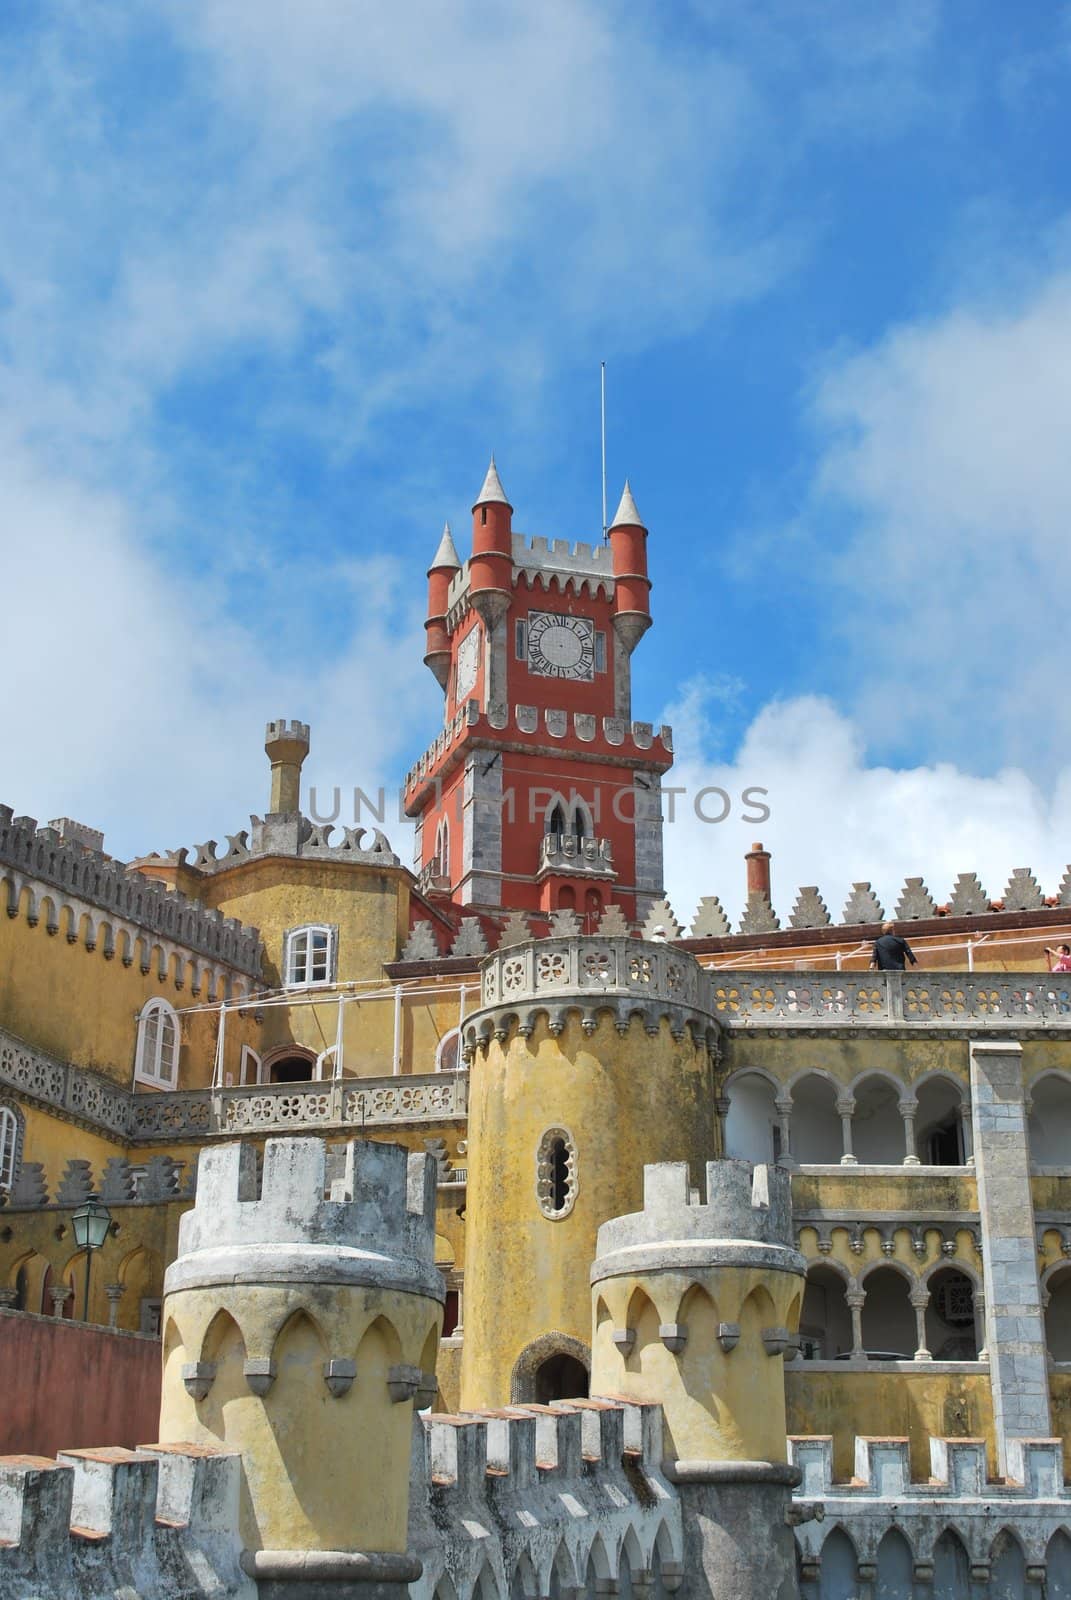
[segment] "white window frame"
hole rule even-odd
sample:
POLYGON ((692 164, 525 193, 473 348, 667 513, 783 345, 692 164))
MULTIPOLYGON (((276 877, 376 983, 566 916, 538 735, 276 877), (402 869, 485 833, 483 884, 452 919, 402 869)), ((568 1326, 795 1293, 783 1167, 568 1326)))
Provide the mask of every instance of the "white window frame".
POLYGON ((154 997, 145 1003, 139 1016, 136 1047, 134 1081, 168 1089, 177 1089, 178 1082, 181 1044, 180 1018, 167 1000, 161 997, 154 997), (173 1052, 170 1058, 170 1073, 163 1072, 167 1030, 171 1032, 173 1052))
POLYGON ((459 1025, 447 1031, 442 1037, 437 1045, 435 1058, 434 1069, 436 1073, 462 1071, 465 1066, 461 1051, 461 1029, 459 1025), (452 1043, 456 1043, 455 1067, 444 1066, 443 1060, 447 1047, 452 1043))
POLYGON ((240 1061, 239 1082, 241 1086, 260 1085, 263 1081, 263 1062, 261 1056, 250 1045, 243 1045, 240 1061))
POLYGON ((10 1105, 1 1105, 0 1110, 0 1191, 9 1192, 14 1184, 18 1172, 22 1127, 18 1113, 10 1105))
POLYGON ((287 930, 284 940, 284 988, 301 988, 326 987, 336 983, 338 930, 336 925, 309 924, 287 930), (321 977, 309 977, 309 941, 315 935, 323 935, 326 939, 325 975, 321 977), (298 959, 303 960, 305 976, 298 976, 298 959), (303 939, 305 943, 303 951, 300 944, 303 939))

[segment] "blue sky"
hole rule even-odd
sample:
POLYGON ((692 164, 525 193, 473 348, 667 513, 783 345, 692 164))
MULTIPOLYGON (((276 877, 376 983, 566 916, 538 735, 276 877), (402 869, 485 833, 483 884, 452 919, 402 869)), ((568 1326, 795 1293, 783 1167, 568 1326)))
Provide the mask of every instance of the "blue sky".
MULTIPOLYGON (((995 895, 1013 866, 1031 864, 1052 894, 1068 858, 1066 638, 1071 490, 1071 7, 876 0, 628 5, 362 4, 340 0, 155 0, 133 9, 81 0, 49 8, 9 4, 0 23, 0 502, 8 727, 0 793, 20 813, 81 816, 122 856, 234 831, 264 800, 263 721, 285 712, 313 723, 312 779, 323 786, 395 781, 436 730, 439 691, 420 662, 425 569, 446 516, 462 540, 491 447, 524 533, 586 540, 599 535, 598 362, 607 360, 610 497, 628 473, 649 530, 656 625, 636 656, 635 714, 676 723, 682 783, 769 787, 776 901, 787 914, 798 883, 818 883, 837 912, 852 880, 871 879, 890 905, 905 874, 923 872, 941 900, 959 871, 977 870, 995 895)), ((701 891, 738 910, 750 826, 734 815, 722 826, 668 828, 669 888, 685 921, 701 891)))

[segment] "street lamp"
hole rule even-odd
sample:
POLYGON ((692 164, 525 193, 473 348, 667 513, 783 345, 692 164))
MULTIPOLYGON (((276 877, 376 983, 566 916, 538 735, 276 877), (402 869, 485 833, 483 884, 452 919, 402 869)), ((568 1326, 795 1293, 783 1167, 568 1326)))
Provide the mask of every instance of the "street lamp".
POLYGON ((98 1199, 92 1199, 75 1210, 72 1219, 75 1242, 86 1254, 83 1323, 88 1321, 90 1271, 92 1252, 104 1244, 111 1225, 111 1214, 107 1207, 98 1199))

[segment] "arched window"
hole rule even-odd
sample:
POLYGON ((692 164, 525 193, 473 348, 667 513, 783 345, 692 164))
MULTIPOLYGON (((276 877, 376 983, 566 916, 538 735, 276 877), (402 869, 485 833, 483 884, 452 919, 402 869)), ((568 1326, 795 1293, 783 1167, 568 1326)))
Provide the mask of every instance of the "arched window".
POLYGON ((978 1346, 973 1284, 966 1274, 951 1266, 935 1272, 927 1281, 931 1298, 925 1312, 926 1347, 937 1361, 975 1361, 978 1356, 978 1346))
POLYGON ((548 818, 546 831, 552 835, 560 837, 565 835, 568 830, 565 809, 562 803, 558 802, 553 805, 548 818))
POLYGON ((433 876, 449 878, 450 874, 450 834, 448 820, 442 817, 437 825, 434 857, 432 865, 433 876))
POLYGON ((240 1084, 244 1086, 258 1085, 262 1080, 262 1063, 260 1055, 250 1045, 243 1045, 240 1066, 240 1084))
POLYGON ((833 1360, 851 1353, 853 1340, 851 1314, 846 1299, 847 1284, 843 1276, 830 1265, 817 1264, 808 1268, 800 1322, 801 1349, 804 1359, 833 1360))
POLYGON ((285 985, 302 987, 333 982, 336 976, 337 928, 325 925, 311 925, 289 930, 285 936, 284 961, 285 985))
POLYGON ((958 1166, 963 1164, 966 1155, 962 1115, 962 1090, 959 1084, 941 1075, 925 1081, 918 1089, 915 1123, 917 1156, 923 1164, 935 1166, 958 1166))
POLYGON ((454 1028, 443 1035, 437 1047, 435 1059, 435 1072, 457 1071, 465 1066, 460 1051, 460 1028, 454 1028))
POLYGON ((0 1190, 8 1192, 13 1185, 17 1175, 21 1148, 22 1122, 20 1115, 12 1106, 3 1103, 0 1107, 0 1190))
POLYGON ((1028 1131, 1031 1159, 1034 1165, 1065 1167, 1071 1166, 1071 1083, 1062 1077, 1050 1074, 1036 1081, 1032 1086, 1031 1095, 1032 1106, 1028 1121, 1028 1131))
POLYGON ((166 1088, 174 1088, 177 1082, 180 1041, 179 1021, 176 1012, 166 1000, 157 998, 147 1002, 139 1016, 134 1080, 166 1088))
POLYGON ((556 796, 548 806, 545 817, 544 830, 546 834, 559 837, 569 837, 578 841, 594 838, 594 826, 591 810, 585 801, 575 792, 571 792, 567 801, 562 795, 556 796))
POLYGON ((768 1163, 777 1160, 781 1152, 779 1117, 776 1105, 776 1091, 772 1082, 758 1074, 745 1072, 731 1081, 727 1088, 729 1106, 725 1122, 725 1154, 730 1157, 768 1163))
POLYGON ((906 1277, 894 1268, 881 1266, 868 1273, 862 1285, 866 1296, 862 1310, 862 1333, 864 1350, 869 1359, 913 1360, 917 1341, 917 1324, 910 1298, 910 1288, 906 1277))
POLYGON ((577 1155, 574 1141, 566 1129, 550 1128, 544 1134, 537 1150, 537 1199, 543 1215, 552 1220, 560 1220, 572 1211, 577 1191, 577 1155))
POLYGON ((1071 1266, 1062 1267, 1046 1279, 1046 1287, 1048 1298, 1045 1314, 1046 1335, 1049 1354, 1053 1361, 1060 1363, 1071 1363, 1071 1266))

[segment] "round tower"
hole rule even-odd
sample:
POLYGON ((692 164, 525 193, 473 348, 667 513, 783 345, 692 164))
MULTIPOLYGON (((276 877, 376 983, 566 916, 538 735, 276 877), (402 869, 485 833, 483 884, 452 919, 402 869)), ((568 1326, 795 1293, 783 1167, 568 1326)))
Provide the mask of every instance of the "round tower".
POLYGON ((489 630, 508 608, 513 586, 512 531, 512 507, 504 493, 493 455, 484 482, 472 509, 473 521, 472 553, 469 563, 469 593, 471 602, 489 630))
POLYGON ((645 1166, 643 1210, 602 1224, 591 1274, 593 1309, 593 1392, 663 1403, 667 1473, 680 1486, 685 1518, 688 1572, 707 1579, 694 1593, 741 1600, 797 1596, 794 1544, 786 1514, 798 1470, 788 1465, 783 1357, 795 1350, 806 1262, 793 1246, 790 1177, 780 1169, 731 1159, 707 1163, 705 1200, 691 1185, 687 1162, 645 1166))
POLYGON ((428 614, 425 622, 426 638, 426 651, 424 660, 443 689, 447 689, 451 660, 450 638, 447 625, 450 585, 460 568, 460 560, 447 522, 431 566, 428 570, 428 614))
POLYGON ((643 1156, 680 1156, 702 1163, 715 1154, 713 1066, 718 1032, 709 977, 692 957, 672 947, 624 937, 555 937, 502 948, 483 963, 481 1009, 467 1017, 462 1039, 470 1064, 467 1224, 476 1243, 466 1273, 461 1405, 468 1409, 586 1394, 590 1328, 589 1270, 600 1222, 640 1203, 643 1156))
POLYGON ((258 1187, 256 1149, 239 1143, 204 1150, 200 1156, 196 1206, 180 1220, 179 1255, 166 1274, 160 1440, 225 1445, 242 1451, 243 1466, 240 1531, 247 1547, 242 1565, 259 1580, 261 1596, 319 1595, 318 1583, 372 1583, 375 1595, 405 1595, 421 1564, 406 1554, 410 1441, 414 1405, 431 1402, 444 1284, 434 1264, 435 1164, 394 1145, 355 1141, 348 1144, 328 1189, 325 1142, 308 1137, 268 1140, 258 1187))
POLYGON ((650 600, 651 583, 648 574, 646 546, 647 531, 641 520, 627 479, 623 493, 608 534, 611 547, 615 582, 614 619, 615 633, 627 656, 631 654, 639 640, 651 625, 650 600))

